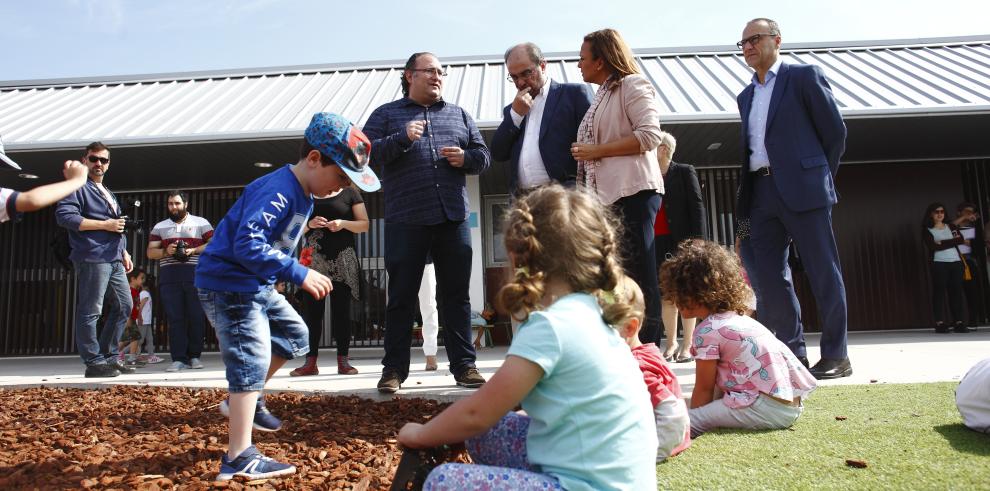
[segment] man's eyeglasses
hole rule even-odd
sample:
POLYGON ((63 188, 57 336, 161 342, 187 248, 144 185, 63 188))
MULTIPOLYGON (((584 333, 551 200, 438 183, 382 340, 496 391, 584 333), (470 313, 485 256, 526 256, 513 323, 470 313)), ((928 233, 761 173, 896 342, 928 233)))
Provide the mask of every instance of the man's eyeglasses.
POLYGON ((422 74, 435 76, 438 78, 446 77, 449 74, 444 70, 436 68, 414 68, 410 71, 424 73, 422 74))
POLYGON ((517 80, 530 78, 535 72, 535 68, 529 68, 518 74, 511 74, 507 76, 507 80, 511 82, 516 82, 517 80))
POLYGON ((95 155, 90 155, 86 158, 90 163, 94 163, 99 162, 104 165, 108 164, 110 160, 109 158, 103 157, 99 157, 95 155))
POLYGON ((740 41, 735 44, 739 49, 743 49, 747 44, 754 46, 764 37, 769 37, 776 36, 776 34, 768 33, 764 34, 756 34, 740 41))

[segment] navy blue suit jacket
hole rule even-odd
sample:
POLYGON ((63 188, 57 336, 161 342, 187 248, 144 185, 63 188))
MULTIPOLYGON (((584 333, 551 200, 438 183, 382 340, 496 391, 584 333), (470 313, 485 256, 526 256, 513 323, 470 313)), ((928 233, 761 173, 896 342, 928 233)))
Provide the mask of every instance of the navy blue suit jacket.
MULTIPOLYGON (((576 162, 570 152, 570 145, 577 140, 577 130, 594 97, 588 84, 567 83, 563 84, 551 80, 540 128, 539 149, 548 175, 555 181, 572 186, 576 178, 576 162)), ((504 108, 502 122, 496 131, 490 146, 490 151, 493 158, 500 161, 511 160, 510 190, 515 193, 518 183, 518 162, 528 117, 524 118, 518 129, 513 122, 510 114, 511 104, 504 108)))
MULTIPOLYGON (((766 125, 765 144, 770 163, 773 181, 786 205, 793 211, 801 212, 833 205, 838 201, 833 180, 845 147, 846 129, 829 86, 820 68, 814 65, 796 64, 781 64, 770 100, 766 125)), ((752 191, 752 182, 749 176, 749 160, 748 121, 754 93, 754 84, 750 84, 736 97, 742 124, 741 138, 743 153, 741 187, 737 212, 743 217, 748 217, 752 191)))

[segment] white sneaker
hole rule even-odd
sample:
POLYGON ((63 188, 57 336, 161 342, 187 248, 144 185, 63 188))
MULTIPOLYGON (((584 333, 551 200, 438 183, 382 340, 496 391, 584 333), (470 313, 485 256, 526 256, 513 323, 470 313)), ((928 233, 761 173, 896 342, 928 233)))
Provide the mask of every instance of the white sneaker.
POLYGON ((190 364, 189 366, 193 369, 202 369, 205 367, 202 363, 199 358, 191 358, 190 360, 190 364))
POLYGON ((180 361, 174 361, 170 366, 165 369, 166 372, 178 372, 190 368, 190 366, 180 361))

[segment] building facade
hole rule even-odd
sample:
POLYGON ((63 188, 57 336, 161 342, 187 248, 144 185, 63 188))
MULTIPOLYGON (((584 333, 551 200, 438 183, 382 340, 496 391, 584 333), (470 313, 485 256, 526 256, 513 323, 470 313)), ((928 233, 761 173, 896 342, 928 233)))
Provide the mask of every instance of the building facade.
MULTIPOLYGON (((79 157, 85 144, 98 139, 111 146, 113 159, 106 184, 119 195, 130 214, 151 224, 165 217, 165 190, 176 188, 191 190, 190 210, 216 224, 249 181, 295 159, 305 125, 315 111, 336 111, 361 125, 375 107, 400 97, 401 61, 392 62, 69 80, 0 82, 0 133, 9 153, 35 180, 8 173, 0 173, 0 185, 23 190, 58 178, 62 161, 79 157)), ((847 150, 836 179, 840 200, 832 214, 848 292, 851 330, 919 328, 931 325, 928 267, 920 237, 921 216, 927 203, 940 200, 953 210, 960 200, 975 202, 984 217, 990 208, 990 37, 784 46, 784 62, 817 64, 825 70, 848 128, 847 150)), ((643 71, 659 90, 664 128, 678 139, 676 160, 697 166, 709 215, 710 237, 725 244, 731 243, 741 145, 735 97, 749 82, 752 73, 737 50, 721 47, 635 51, 643 71)), ((0 356, 69 353, 75 349, 71 330, 76 279, 54 261, 48 245, 56 230, 51 210, 28 214, 21 223, 0 225, 0 243, 6 254, 0 268, 0 356)), ((481 311, 506 279, 504 251, 500 247, 499 214, 508 204, 508 163, 496 161, 487 173, 469 179, 475 259, 471 291, 473 309, 481 311)), ((445 99, 469 110, 488 141, 501 119, 501 110, 515 94, 500 56, 446 59, 445 99)), ((359 239, 365 279, 354 317, 355 346, 381 343, 386 278, 382 257, 382 196, 366 195, 372 228, 359 239)), ((555 81, 580 82, 575 53, 548 54, 548 70, 555 81)), ((156 266, 145 258, 146 235, 134 232, 128 239, 137 264, 155 273, 156 266)), ((813 300, 798 266, 795 280, 805 313, 814 313, 813 300)), ((163 315, 158 311, 158 343, 166 343, 163 315)), ((987 292, 986 273, 977 279, 987 292)), ((818 319, 805 317, 811 331, 818 319)))

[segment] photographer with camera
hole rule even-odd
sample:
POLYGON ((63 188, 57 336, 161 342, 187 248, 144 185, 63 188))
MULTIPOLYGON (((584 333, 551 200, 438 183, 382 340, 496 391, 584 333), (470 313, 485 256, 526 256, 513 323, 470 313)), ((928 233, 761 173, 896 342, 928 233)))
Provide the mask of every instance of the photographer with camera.
POLYGON ((83 163, 88 169, 88 180, 83 186, 58 202, 55 212, 57 224, 67 230, 76 279, 77 302, 74 330, 77 349, 86 366, 85 377, 115 377, 123 373, 133 373, 134 369, 119 364, 117 344, 132 308, 132 300, 126 274, 133 269, 133 263, 126 249, 125 226, 127 220, 117 199, 102 183, 110 165, 109 148, 101 142, 93 142, 86 147, 83 163), (104 327, 97 338, 97 323, 102 313, 105 296, 110 307, 104 327))
POLYGON ((158 287, 168 323, 169 345, 172 362, 166 371, 175 372, 191 368, 198 369, 203 368, 200 358, 204 346, 205 318, 194 283, 195 271, 199 256, 213 236, 213 227, 206 219, 188 213, 188 195, 184 191, 172 190, 167 195, 168 218, 156 224, 150 233, 147 254, 148 258, 160 260, 160 266, 158 287))

